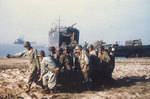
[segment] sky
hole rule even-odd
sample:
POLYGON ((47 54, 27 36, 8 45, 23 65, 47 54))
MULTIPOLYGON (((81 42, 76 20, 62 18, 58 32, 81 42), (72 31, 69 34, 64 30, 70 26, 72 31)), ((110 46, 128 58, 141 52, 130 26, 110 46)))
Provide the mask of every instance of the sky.
POLYGON ((60 16, 61 22, 60 20, 62 26, 70 26, 75 23, 78 23, 74 27, 80 30, 80 44, 83 44, 85 41, 91 43, 98 40, 102 40, 108 43, 115 43, 117 40, 121 44, 125 44, 125 41, 128 40, 141 39, 144 44, 150 44, 150 38, 149 40, 150 34, 150 0, 0 0, 0 43, 12 43, 19 37, 24 36, 24 40, 34 41, 40 43, 48 43, 48 32, 51 28, 56 26, 54 25, 58 25, 58 20, 60 16))

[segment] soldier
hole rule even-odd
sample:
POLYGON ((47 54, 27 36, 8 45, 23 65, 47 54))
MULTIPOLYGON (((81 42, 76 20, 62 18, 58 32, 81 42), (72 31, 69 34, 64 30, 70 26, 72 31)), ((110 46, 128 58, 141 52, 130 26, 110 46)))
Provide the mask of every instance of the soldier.
POLYGON ((99 58, 101 63, 108 63, 110 60, 110 56, 109 58, 108 52, 105 51, 103 46, 99 48, 98 57, 99 58))
POLYGON ((72 70, 73 62, 73 57, 70 52, 68 47, 66 47, 64 48, 65 60, 65 66, 66 70, 71 71, 72 70))
POLYGON ((69 54, 69 50, 68 47, 65 47, 64 50, 61 48, 58 49, 57 52, 56 52, 59 59, 59 68, 62 68, 63 66, 64 70, 69 70, 69 72, 72 68, 72 63, 73 65, 72 58, 72 57, 70 53, 69 54), (64 51, 64 52, 63 53, 63 51, 64 51))
POLYGON ((62 73, 63 69, 62 66, 63 68, 64 64, 65 56, 63 52, 63 49, 61 48, 57 48, 57 51, 54 46, 50 46, 52 47, 49 47, 50 55, 48 56, 51 56, 56 64, 56 65, 58 68, 57 74, 58 72, 57 77, 57 83, 61 84, 65 83, 61 81, 64 81, 64 76, 65 78, 64 73, 63 71, 62 73))
POLYGON ((59 66, 59 58, 57 54, 56 55, 56 50, 54 46, 50 46, 52 47, 49 47, 50 55, 48 56, 51 56, 56 64, 56 66, 59 66))
POLYGON ((37 80, 37 71, 40 67, 40 65, 37 55, 37 50, 31 47, 30 42, 26 41, 25 43, 24 41, 24 46, 26 49, 26 50, 19 53, 13 54, 8 54, 7 57, 10 58, 17 58, 25 56, 27 56, 29 60, 29 69, 30 75, 29 73, 28 83, 27 87, 26 92, 29 92, 31 87, 32 83, 37 80))
POLYGON ((38 52, 39 59, 41 59, 41 70, 40 74, 41 72, 39 80, 40 82, 42 79, 43 83, 43 84, 45 87, 44 91, 46 92, 50 90, 51 95, 54 91, 54 87, 56 86, 56 79, 57 81, 56 76, 57 75, 56 72, 58 69, 56 66, 56 64, 55 64, 53 59, 51 58, 53 57, 48 56, 50 57, 45 57, 45 54, 43 50, 42 50, 38 52))
POLYGON ((73 68, 73 56, 70 52, 70 49, 67 47, 64 48, 65 60, 65 74, 68 79, 68 82, 74 82, 72 81, 75 79, 71 78, 75 76, 72 74, 74 74, 73 70, 72 66, 73 68))
POLYGON ((97 54, 95 50, 94 49, 93 45, 91 44, 87 46, 88 50, 89 50, 89 54, 92 55, 98 56, 97 55, 97 54))
POLYGON ((62 53, 63 55, 63 49, 62 48, 58 48, 56 51, 57 56, 60 57, 61 55, 62 53))
POLYGON ((110 71, 109 62, 110 62, 110 58, 108 54, 109 53, 105 51, 103 46, 102 45, 99 49, 98 56, 99 59, 102 67, 102 75, 104 75, 102 79, 106 81, 108 80, 109 76, 108 76, 110 71))
POLYGON ((82 46, 81 45, 77 45, 75 49, 76 51, 76 55, 78 60, 77 60, 80 66, 77 67, 80 67, 79 74, 81 71, 81 73, 83 77, 83 79, 87 87, 90 88, 90 70, 91 66, 90 68, 91 65, 89 57, 86 52, 87 51, 82 50, 82 46))
POLYGON ((119 46, 118 42, 116 41, 114 45, 113 43, 113 48, 115 46, 119 46))
POLYGON ((108 63, 110 68, 109 74, 109 78, 110 80, 114 78, 112 78, 112 73, 115 67, 115 57, 113 53, 111 51, 111 46, 110 48, 109 46, 107 51, 110 58, 110 62, 108 63))
POLYGON ((61 79, 61 82, 65 87, 67 91, 71 85, 71 80, 72 82, 71 78, 71 74, 72 66, 73 62, 72 64, 72 56, 70 55, 68 47, 64 47, 63 49, 61 48, 59 48, 59 62, 60 72, 58 76, 60 82, 61 79))
POLYGON ((98 65, 98 59, 96 51, 94 49, 93 45, 91 44, 89 45, 87 46, 89 47, 87 47, 89 51, 88 50, 90 58, 92 66, 92 70, 93 69, 98 65))
POLYGON ((91 77, 94 87, 97 83, 98 84, 97 76, 98 77, 99 76, 99 72, 101 69, 99 65, 99 59, 98 59, 96 51, 94 49, 93 45, 92 44, 88 45, 88 47, 87 47, 89 51, 89 54, 92 66, 91 77))
POLYGON ((65 42, 62 42, 61 48, 63 49, 67 46, 65 42))
POLYGON ((59 62, 58 66, 60 69, 64 66, 65 62, 65 54, 63 53, 63 49, 62 48, 58 48, 56 51, 56 52, 58 59, 58 64, 59 62))

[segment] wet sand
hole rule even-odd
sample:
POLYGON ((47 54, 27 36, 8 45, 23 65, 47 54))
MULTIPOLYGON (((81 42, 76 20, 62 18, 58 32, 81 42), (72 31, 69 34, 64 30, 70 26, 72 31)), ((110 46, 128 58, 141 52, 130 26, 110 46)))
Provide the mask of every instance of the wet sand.
POLYGON ((31 92, 26 94, 24 90, 25 88, 24 84, 25 85, 27 81, 27 77, 28 73, 27 70, 28 66, 27 62, 29 61, 25 58, 12 58, 0 57, 0 99, 28 99, 43 99, 41 98, 48 99, 76 99, 150 99, 150 58, 127 58, 129 59, 123 58, 116 58, 115 64, 115 68, 113 73, 113 77, 115 80, 110 83, 92 91, 85 91, 70 89, 75 91, 68 92, 60 91, 58 89, 57 93, 51 95, 42 93, 42 88, 39 86, 35 84, 32 85, 31 92))

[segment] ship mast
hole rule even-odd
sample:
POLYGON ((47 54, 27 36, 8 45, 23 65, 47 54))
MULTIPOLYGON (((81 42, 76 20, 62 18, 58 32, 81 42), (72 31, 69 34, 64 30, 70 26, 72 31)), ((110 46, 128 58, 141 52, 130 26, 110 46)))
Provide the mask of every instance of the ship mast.
POLYGON ((61 22, 60 15, 58 21, 59 29, 59 33, 60 31, 60 20, 61 22))

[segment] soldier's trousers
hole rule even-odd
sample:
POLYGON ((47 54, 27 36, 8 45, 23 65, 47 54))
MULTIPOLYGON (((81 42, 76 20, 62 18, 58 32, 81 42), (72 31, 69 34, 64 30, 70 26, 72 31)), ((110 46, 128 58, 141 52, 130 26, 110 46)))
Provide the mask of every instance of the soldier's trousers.
POLYGON ((42 77, 43 79, 43 84, 44 86, 50 88, 48 89, 53 89, 56 85, 56 73, 49 72, 47 73, 42 77))
POLYGON ((89 76, 88 72, 84 72, 84 74, 82 71, 85 82, 88 82, 89 80, 89 76))
POLYGON ((88 70, 87 72, 82 72, 84 79, 85 82, 84 83, 87 89, 90 89, 91 88, 90 77, 88 70))
POLYGON ((28 84, 31 85, 32 85, 32 84, 37 78, 37 69, 33 69, 35 70, 31 70, 28 78, 28 84))

